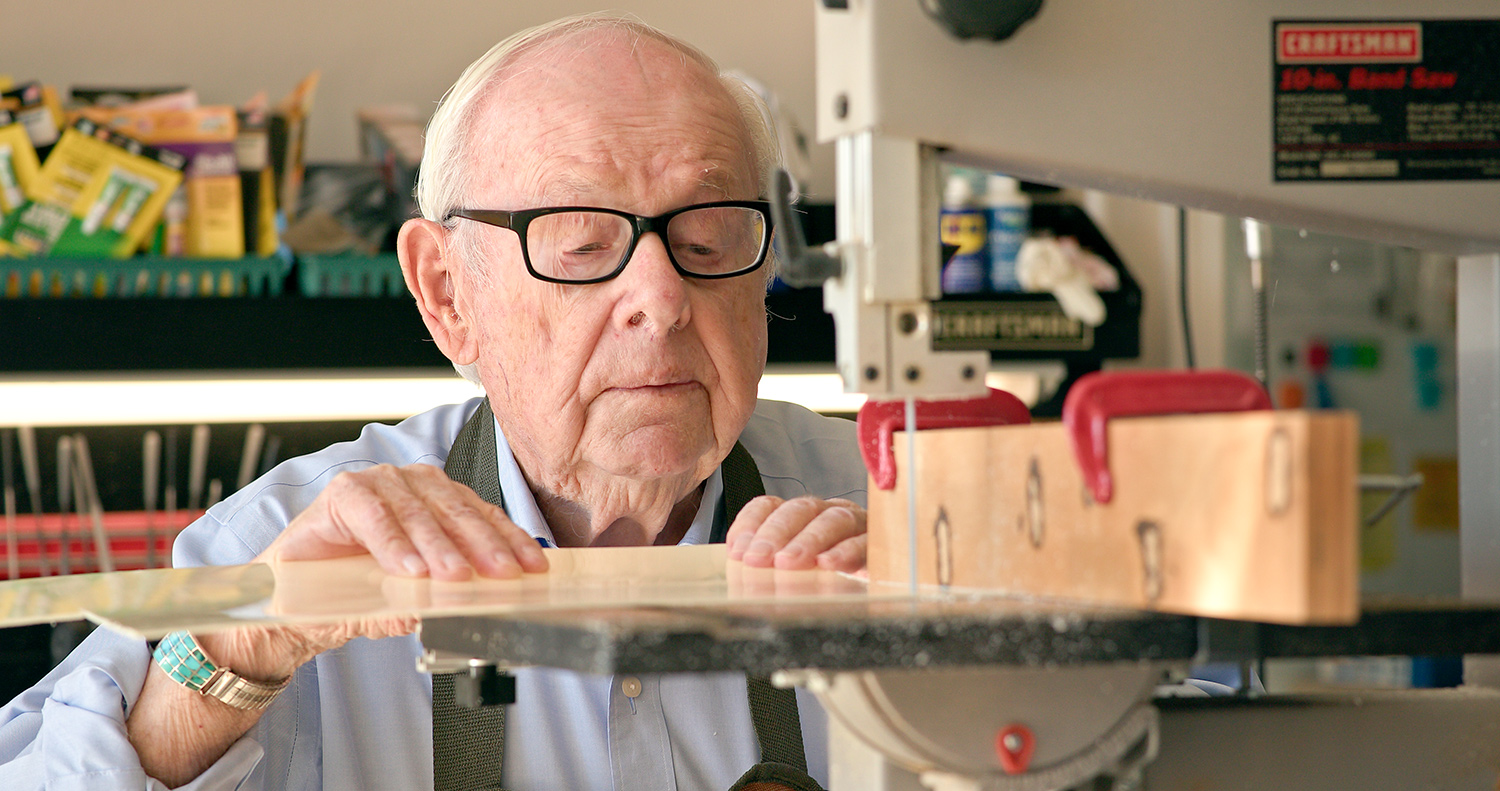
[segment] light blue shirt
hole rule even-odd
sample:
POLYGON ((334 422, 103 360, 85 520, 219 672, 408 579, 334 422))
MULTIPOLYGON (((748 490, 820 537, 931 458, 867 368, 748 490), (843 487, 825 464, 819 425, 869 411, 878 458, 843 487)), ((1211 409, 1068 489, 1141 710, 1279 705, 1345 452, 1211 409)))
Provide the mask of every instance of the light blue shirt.
MULTIPOLYGON (((741 673, 640 675, 641 693, 632 700, 622 693, 622 679, 537 668, 517 670, 518 702, 507 711, 504 782, 507 789, 724 790, 759 758, 741 673)), ((432 777, 430 678, 414 669, 420 646, 413 636, 375 641, 360 639, 321 655, 298 671, 292 683, 252 729, 186 789, 430 789, 432 777)), ((125 733, 125 720, 140 691, 150 660, 145 644, 100 629, 42 681, 0 710, 0 789, 157 789, 163 786, 146 777, 125 733)), ((357 440, 286 462, 217 506, 182 534, 174 549, 175 565, 239 564, 252 560, 338 473, 382 464, 443 464, 455 436, 478 402, 436 408, 394 426, 368 425, 357 440)), ((741 438, 760 470, 768 495, 843 497, 864 505, 866 484, 851 422, 824 418, 792 404, 761 401, 741 438)), ((508 512, 533 537, 552 537, 502 437, 497 436, 499 472, 508 512)), ((826 716, 813 698, 797 690, 810 773, 827 785, 826 716)), ((707 541, 722 484, 716 471, 684 544, 707 541)))

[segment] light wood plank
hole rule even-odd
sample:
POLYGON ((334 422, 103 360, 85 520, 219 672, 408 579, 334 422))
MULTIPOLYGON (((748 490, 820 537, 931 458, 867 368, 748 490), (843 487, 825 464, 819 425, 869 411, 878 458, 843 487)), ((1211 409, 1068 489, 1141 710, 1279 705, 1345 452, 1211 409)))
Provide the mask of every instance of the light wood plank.
MULTIPOLYGON (((388 575, 367 555, 327 560, 182 569, 164 569, 40 578, 0 583, 0 627, 88 618, 134 637, 153 638, 181 628, 204 633, 251 623, 325 623, 382 615, 436 616, 534 613, 561 610, 602 610, 649 607, 702 607, 870 600, 866 581, 824 570, 790 571, 751 568, 728 560, 725 545, 546 549, 550 571, 510 580, 475 578, 461 583, 388 575)), ((890 591, 885 598, 900 598, 903 594, 890 591)))
MULTIPOLYGON (((1179 613, 1286 623, 1349 623, 1358 616, 1357 418, 1351 413, 1280 411, 1119 419, 1110 422, 1109 443, 1115 484, 1113 502, 1102 506, 1091 500, 1062 424, 924 431, 917 433, 917 525, 919 582, 1179 613)), ((894 442, 899 473, 895 491, 870 491, 870 570, 872 582, 909 584, 906 487, 912 479, 904 435, 894 442)))

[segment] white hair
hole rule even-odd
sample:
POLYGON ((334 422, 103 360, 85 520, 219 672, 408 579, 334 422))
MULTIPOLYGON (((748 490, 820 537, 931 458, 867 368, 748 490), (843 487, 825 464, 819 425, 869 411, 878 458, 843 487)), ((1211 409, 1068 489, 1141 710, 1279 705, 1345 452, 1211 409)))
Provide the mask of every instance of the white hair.
MULTIPOLYGON (((416 181, 415 198, 422 217, 448 225, 454 248, 474 281, 483 288, 491 282, 482 236, 449 218, 454 210, 465 208, 470 196, 472 168, 468 167, 474 127, 487 94, 500 80, 502 73, 525 53, 539 49, 542 45, 571 35, 598 30, 613 30, 662 42, 716 76, 736 105, 751 145, 758 188, 762 197, 769 197, 771 171, 781 163, 781 154, 769 109, 761 96, 736 76, 724 72, 711 57, 693 45, 661 31, 631 16, 605 12, 570 16, 514 34, 497 44, 467 68, 443 97, 428 124, 421 167, 416 181)), ((477 364, 454 366, 465 379, 480 385, 477 364)), ((766 267, 768 284, 774 268, 774 260, 766 267)))

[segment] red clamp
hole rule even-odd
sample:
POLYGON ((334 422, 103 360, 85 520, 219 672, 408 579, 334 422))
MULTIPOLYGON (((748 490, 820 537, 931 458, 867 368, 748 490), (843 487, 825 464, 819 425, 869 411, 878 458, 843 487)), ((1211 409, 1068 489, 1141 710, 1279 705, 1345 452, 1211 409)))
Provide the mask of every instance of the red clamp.
MULTIPOLYGON (((955 428, 1030 424, 1030 413, 1024 403, 1008 392, 992 388, 986 397, 957 400, 916 401, 916 429, 955 428)), ((865 464, 879 489, 889 490, 894 488, 897 476, 893 447, 893 432, 905 429, 905 403, 899 400, 879 401, 870 400, 863 405, 857 416, 857 430, 860 449, 865 464)))
POLYGON ((1237 371, 1212 370, 1208 371, 1147 371, 1095 372, 1081 377, 1070 389, 1065 400, 1062 415, 1085 481, 1097 503, 1108 503, 1112 497, 1112 481, 1108 461, 1107 421, 1115 417, 1263 410, 1272 409, 1270 397, 1256 379, 1237 371))

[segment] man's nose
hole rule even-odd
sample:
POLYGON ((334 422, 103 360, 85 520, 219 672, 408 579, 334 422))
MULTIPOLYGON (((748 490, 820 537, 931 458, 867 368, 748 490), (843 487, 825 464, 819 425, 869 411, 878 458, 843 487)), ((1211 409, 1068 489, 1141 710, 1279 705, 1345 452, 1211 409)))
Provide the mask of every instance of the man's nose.
POLYGON ((625 292, 618 304, 621 319, 633 326, 666 332, 685 326, 690 319, 690 308, 687 285, 670 260, 662 237, 655 232, 645 234, 640 238, 625 269, 616 280, 625 292))

